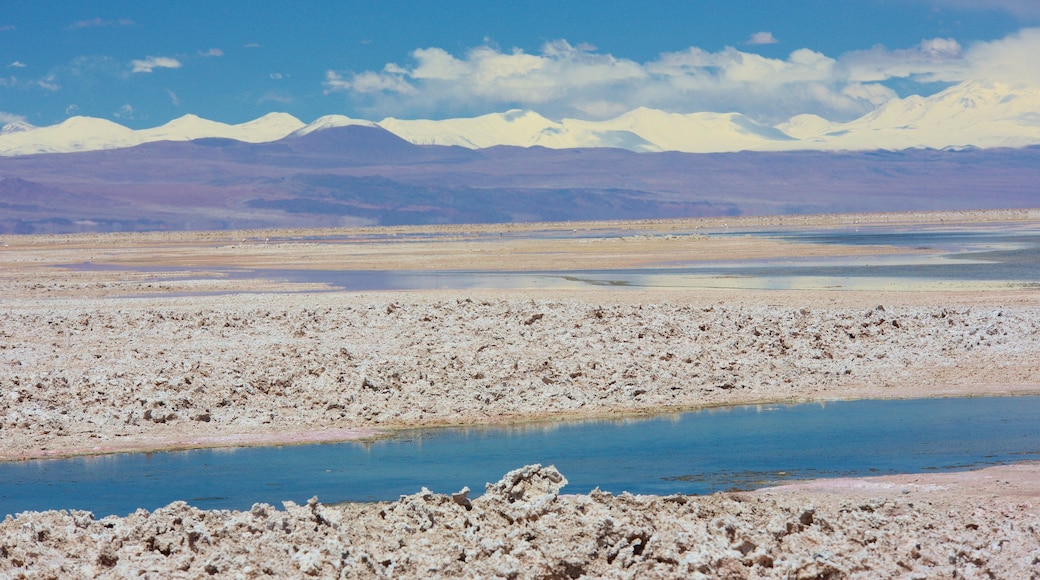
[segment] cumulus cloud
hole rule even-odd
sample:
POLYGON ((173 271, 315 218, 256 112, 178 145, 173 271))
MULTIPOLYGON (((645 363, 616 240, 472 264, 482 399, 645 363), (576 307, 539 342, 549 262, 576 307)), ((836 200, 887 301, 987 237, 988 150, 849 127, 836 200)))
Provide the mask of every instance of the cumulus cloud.
POLYGON ((561 40, 545 44, 537 55, 518 50, 504 51, 488 46, 477 47, 458 57, 438 47, 413 50, 410 65, 388 64, 381 70, 352 73, 326 72, 325 93, 347 93, 377 114, 427 115, 431 113, 478 114, 510 107, 531 108, 551 117, 576 116, 584 118, 601 118, 616 115, 641 105, 683 112, 753 110, 760 119, 784 120, 792 114, 812 110, 846 118, 874 108, 880 90, 843 91, 845 84, 836 80, 837 61, 809 49, 798 49, 782 60, 729 48, 714 53, 697 48, 660 55, 656 60, 641 63, 596 52, 593 46, 573 46, 561 40))
POLYGON ((28 66, 21 62, 16 60, 7 65, 10 68, 26 68, 24 67, 28 66))
POLYGON ((180 62, 176 59, 168 57, 154 57, 150 56, 145 59, 131 61, 132 73, 150 73, 157 68, 165 68, 176 69, 182 66, 180 62))
POLYGON ((955 71, 963 71, 965 65, 962 47, 956 40, 938 38, 922 41, 918 46, 907 49, 890 50, 882 46, 877 46, 865 51, 854 51, 845 55, 843 61, 849 72, 849 77, 855 81, 881 81, 893 78, 905 78, 919 76, 928 80, 935 80, 955 71))
POLYGON ((224 56, 224 52, 218 48, 211 48, 207 50, 199 52, 199 55, 205 57, 219 57, 224 56))
POLYGON ((1030 28, 996 41, 979 43, 970 46, 965 55, 966 66, 962 75, 950 74, 946 76, 934 75, 941 80, 958 81, 968 79, 1003 82, 1021 85, 1040 86, 1040 67, 1036 67, 1036 55, 1040 53, 1040 28, 1030 28))
POLYGON ((849 77, 856 81, 865 82, 898 78, 907 78, 921 82, 941 82, 956 83, 965 81, 1000 82, 1021 85, 1040 86, 1040 68, 1033 64, 1036 55, 1040 50, 1040 28, 1027 28, 996 41, 978 42, 964 48, 953 39, 934 39, 922 41, 917 47, 903 50, 888 50, 881 47, 846 54, 843 60, 849 71, 849 77))
POLYGON ((91 19, 83 20, 74 23, 69 26, 70 29, 78 29, 104 27, 115 27, 132 26, 135 24, 133 20, 122 18, 124 19, 119 19, 111 20, 99 18, 95 18, 91 19))
POLYGON ((766 31, 762 31, 751 34, 749 38, 746 42, 746 44, 753 45, 761 45, 776 44, 780 41, 770 32, 766 31))
POLYGON ((538 53, 479 46, 457 56, 437 47, 415 49, 406 64, 388 63, 381 70, 354 72, 327 71, 323 83, 326 94, 346 94, 369 116, 445 117, 474 115, 514 108, 530 108, 550 117, 607 118, 643 105, 678 112, 742 112, 762 122, 779 122, 799 113, 814 113, 835 121, 857 117, 898 95, 884 83, 902 78, 922 86, 933 83, 951 84, 969 80, 1040 84, 1040 68, 1030 64, 1040 49, 1040 29, 1024 29, 1002 39, 963 46, 953 38, 930 38, 908 48, 879 47, 832 56, 802 47, 780 59, 730 47, 714 52, 694 47, 681 51, 665 53, 650 61, 638 62, 600 53, 592 46, 573 46, 562 40, 546 43, 538 53))

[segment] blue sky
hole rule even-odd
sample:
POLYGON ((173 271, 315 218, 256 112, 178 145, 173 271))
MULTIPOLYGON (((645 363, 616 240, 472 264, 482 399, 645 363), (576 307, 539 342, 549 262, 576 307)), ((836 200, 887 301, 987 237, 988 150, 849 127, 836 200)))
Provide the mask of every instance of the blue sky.
POLYGON ((1040 83, 1040 67, 1032 64, 1040 52, 1040 3, 1036 0, 921 0, 577 1, 480 2, 328 1, 40 1, 0 0, 0 123, 22 120, 42 127, 75 115, 101 116, 134 128, 153 127, 188 113, 227 123, 242 123, 272 111, 286 111, 307 122, 327 113, 370 119, 470 116, 519 108, 533 109, 549 117, 607 118, 642 105, 684 113, 701 111, 740 112, 764 122, 777 122, 799 113, 816 113, 833 120, 853 119, 892 97, 931 93, 961 81, 1040 83))

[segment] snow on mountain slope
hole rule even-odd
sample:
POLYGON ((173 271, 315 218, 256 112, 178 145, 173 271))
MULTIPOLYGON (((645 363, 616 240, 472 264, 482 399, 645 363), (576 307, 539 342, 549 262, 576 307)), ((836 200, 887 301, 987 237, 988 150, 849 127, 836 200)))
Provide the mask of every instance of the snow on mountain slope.
POLYGON ((641 107, 613 119, 596 123, 570 120, 564 122, 572 127, 592 130, 596 128, 631 132, 662 150, 704 153, 709 152, 724 152, 746 150, 763 150, 788 149, 793 140, 790 136, 775 128, 759 124, 743 115, 735 113, 703 113, 679 114, 641 107))
POLYGON ((135 132, 142 143, 167 140, 172 141, 180 141, 204 138, 222 138, 254 143, 260 143, 278 140, 304 127, 302 121, 285 113, 270 113, 255 120, 240 124, 233 125, 207 120, 191 114, 183 116, 159 127, 141 130, 135 132))
POLYGON ((524 147, 539 146, 550 148, 609 147, 630 149, 637 151, 658 151, 657 147, 628 131, 617 131, 591 123, 566 119, 561 122, 554 122, 533 111, 521 110, 511 110, 504 113, 489 114, 473 118, 463 118, 440 120, 405 120, 388 118, 378 123, 383 128, 413 143, 423 145, 454 145, 475 149, 504 145, 524 147))
POLYGON ((848 123, 820 125, 820 133, 801 135, 800 145, 806 149, 835 149, 856 150, 877 149, 940 148, 972 146, 981 148, 1018 147, 1040 144, 1040 89, 1015 87, 997 83, 985 84, 972 82, 956 85, 929 97, 912 96, 887 102, 876 110, 848 123))
POLYGON ((515 110, 469 118, 438 120, 407 120, 388 118, 378 123, 328 114, 307 125, 287 113, 271 113, 248 123, 229 125, 187 115, 156 128, 134 131, 110 121, 85 117, 73 117, 57 125, 39 128, 23 123, 9 123, 0 130, 0 156, 121 148, 159 140, 183 141, 207 137, 217 137, 255 143, 275 141, 290 135, 301 136, 331 128, 353 125, 380 127, 412 143, 422 145, 453 145, 476 149, 502 145, 557 148, 615 147, 639 152, 672 151, 701 153, 738 151, 827 150, 852 150, 965 147, 1018 147, 1040 144, 1040 88, 1018 87, 996 83, 964 83, 927 97, 914 96, 891 100, 870 113, 846 123, 835 123, 814 115, 798 115, 772 128, 737 113, 702 113, 679 114, 640 107, 613 119, 598 121, 567 119, 555 122, 533 111, 515 110))
POLYGON ((229 138, 232 129, 230 125, 201 118, 195 115, 189 114, 173 120, 162 126, 138 131, 136 133, 142 142, 162 141, 164 140, 177 141, 211 137, 229 138))
POLYGON ((559 125, 532 111, 511 110, 504 113, 496 113, 470 118, 461 118, 441 120, 407 120, 392 118, 387 118, 377 123, 383 128, 413 143, 423 145, 455 145, 475 149, 484 148, 498 145, 507 145, 524 147, 537 145, 540 136, 547 130, 551 133, 560 129, 559 125))
POLYGON ((285 137, 306 126, 303 122, 290 114, 273 112, 252 121, 232 126, 235 131, 229 138, 251 143, 259 143, 275 141, 285 137))
POLYGON ((813 114, 801 114, 795 116, 784 122, 777 125, 776 128, 793 138, 800 139, 816 136, 832 131, 834 127, 838 124, 813 114))
POLYGON ((338 127, 357 125, 372 127, 379 126, 375 123, 370 121, 357 119, 342 115, 325 115, 306 125, 292 132, 290 136, 297 137, 301 137, 317 131, 338 127))
POLYGON ((134 131, 116 123, 101 119, 78 116, 74 116, 57 125, 7 133, 0 135, 0 152, 4 155, 23 155, 43 153, 72 152, 127 147, 141 143, 134 131))
POLYGON ((0 127, 0 135, 5 135, 33 130, 37 128, 37 127, 27 123, 19 121, 12 121, 0 127))
POLYGON ((183 141, 211 137, 225 138, 254 143, 268 142, 280 139, 304 126, 302 122, 290 115, 283 113, 271 113, 255 120, 237 125, 230 125, 204 119, 194 115, 186 115, 159 127, 135 131, 108 120, 86 117, 72 117, 57 125, 39 128, 15 127, 22 130, 8 131, 9 123, 0 134, 0 155, 10 156, 43 153, 60 153, 123 148, 156 141, 183 141))

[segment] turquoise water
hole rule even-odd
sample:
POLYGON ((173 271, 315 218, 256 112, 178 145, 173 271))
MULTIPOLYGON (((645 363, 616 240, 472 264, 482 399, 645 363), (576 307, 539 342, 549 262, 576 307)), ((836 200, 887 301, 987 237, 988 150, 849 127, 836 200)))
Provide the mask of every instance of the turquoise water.
POLYGON ((497 481, 507 471, 531 463, 553 464, 571 481, 564 492, 585 493, 597 486, 612 493, 701 494, 730 489, 749 489, 796 479, 957 470, 1040 458, 1040 396, 842 402, 724 408, 644 419, 532 424, 503 428, 436 429, 405 431, 377 442, 129 454, 0 464, 0 516, 26 510, 85 509, 99 517, 112 514, 126 515, 138 508, 154 509, 180 499, 202 508, 247 509, 255 502, 305 501, 316 494, 322 502, 393 500, 424 487, 447 494, 468 485, 477 496, 487 482, 497 481))

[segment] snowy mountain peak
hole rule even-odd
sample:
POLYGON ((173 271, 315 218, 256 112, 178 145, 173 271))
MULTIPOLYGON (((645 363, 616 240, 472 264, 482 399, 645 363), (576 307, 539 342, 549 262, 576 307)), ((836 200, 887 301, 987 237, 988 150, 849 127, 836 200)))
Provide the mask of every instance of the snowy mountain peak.
POLYGON ((274 141, 285 137, 305 126, 303 122, 290 114, 274 112, 265 115, 255 120, 233 126, 235 135, 230 137, 242 141, 257 143, 274 141))
POLYGON ((792 117, 787 121, 779 124, 775 127, 794 139, 803 139, 826 133, 832 130, 838 124, 817 115, 811 114, 803 114, 792 117))
POLYGON ((13 121, 5 124, 0 128, 0 135, 5 135, 29 131, 38 128, 26 122, 18 121, 13 121))
POLYGON ((1017 147, 1040 144, 1040 88, 1007 84, 974 82, 955 85, 928 97, 916 96, 893 99, 859 118, 839 124, 811 114, 798 115, 775 126, 764 125, 740 113, 697 112, 680 114, 641 106, 612 119, 593 121, 574 119, 551 120, 534 111, 517 109, 475 117, 435 120, 387 118, 377 123, 336 115, 326 115, 307 125, 288 113, 274 113, 234 126, 188 114, 158 127, 135 131, 104 119, 73 117, 51 127, 36 127, 20 122, 7 123, 0 132, 0 156, 122 148, 159 140, 181 141, 212 137, 259 143, 350 125, 380 127, 412 143, 422 145, 451 145, 477 149, 501 145, 559 148, 617 147, 639 152, 676 151, 700 153, 740 151, 906 149, 910 148, 1017 147))
POLYGON ((192 114, 188 114, 173 120, 159 127, 138 131, 138 135, 145 142, 165 140, 180 141, 216 136, 224 136, 229 132, 230 126, 226 124, 204 119, 192 114))
POLYGON ((357 119, 342 115, 326 115, 319 118, 307 125, 292 132, 291 136, 296 137, 300 137, 314 132, 332 128, 358 125, 372 127, 379 126, 375 123, 370 121, 357 119))

